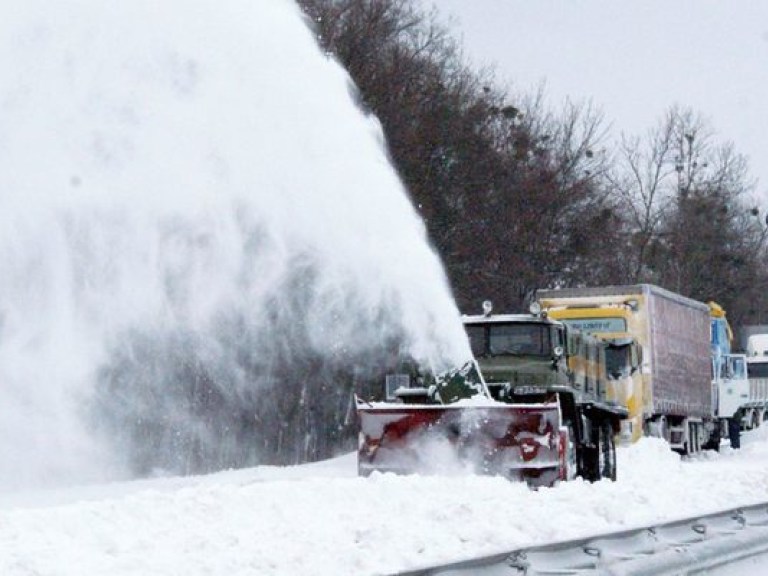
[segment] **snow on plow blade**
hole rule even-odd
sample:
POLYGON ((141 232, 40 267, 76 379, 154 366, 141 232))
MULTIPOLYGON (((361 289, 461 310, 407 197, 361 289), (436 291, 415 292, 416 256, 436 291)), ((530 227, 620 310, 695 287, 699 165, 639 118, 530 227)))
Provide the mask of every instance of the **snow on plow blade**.
POLYGON ((509 404, 490 402, 475 405, 459 403, 446 405, 370 403, 357 400, 357 410, 361 425, 358 465, 359 475, 367 475, 374 471, 408 474, 456 474, 467 473, 501 475, 514 480, 525 480, 533 486, 551 485, 562 476, 564 468, 564 434, 561 428, 560 408, 558 402, 539 404, 509 404))

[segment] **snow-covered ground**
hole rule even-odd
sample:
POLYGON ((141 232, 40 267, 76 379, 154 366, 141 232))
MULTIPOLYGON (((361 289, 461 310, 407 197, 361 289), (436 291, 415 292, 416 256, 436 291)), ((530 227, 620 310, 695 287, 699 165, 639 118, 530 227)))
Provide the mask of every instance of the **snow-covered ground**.
POLYGON ((215 575, 298 575, 383 574, 534 544, 592 534, 768 500, 768 427, 744 435, 741 451, 728 449, 683 460, 659 440, 643 439, 635 446, 619 449, 619 481, 590 484, 579 480, 536 491, 500 478, 472 476, 428 477, 375 474, 368 478, 357 478, 355 457, 352 453, 329 461, 297 467, 262 467, 191 478, 166 478, 34 492, 3 494, 0 498, 0 573, 5 576, 50 575, 64 576, 215 575))

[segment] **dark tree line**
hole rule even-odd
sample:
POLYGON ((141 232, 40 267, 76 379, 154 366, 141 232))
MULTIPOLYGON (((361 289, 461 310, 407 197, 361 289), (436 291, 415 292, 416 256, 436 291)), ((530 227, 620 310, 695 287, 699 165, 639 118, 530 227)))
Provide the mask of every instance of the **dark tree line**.
POLYGON ((566 102, 557 112, 544 107, 542 94, 516 95, 501 88, 490 72, 473 70, 463 62, 460 46, 432 12, 424 12, 414 0, 300 0, 325 50, 339 59, 358 88, 361 106, 381 119, 393 161, 426 225, 432 242, 443 260, 459 306, 464 312, 477 311, 479 302, 490 297, 498 310, 524 310, 534 290, 543 287, 651 282, 700 300, 718 300, 735 324, 764 321, 768 311, 768 298, 761 289, 767 279, 765 214, 750 196, 754 188, 745 159, 729 144, 718 143, 710 125, 692 111, 675 106, 643 139, 624 136, 618 144, 611 143, 602 113, 589 103, 566 102))

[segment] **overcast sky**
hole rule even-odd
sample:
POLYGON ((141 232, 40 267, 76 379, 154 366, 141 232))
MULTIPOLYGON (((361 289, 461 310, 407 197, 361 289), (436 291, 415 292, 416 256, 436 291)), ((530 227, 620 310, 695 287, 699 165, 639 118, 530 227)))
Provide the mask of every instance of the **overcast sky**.
POLYGON ((557 1, 549 0, 438 0, 438 9, 462 38, 467 55, 477 64, 495 64, 499 80, 510 83, 513 90, 529 91, 543 83, 551 104, 557 106, 568 97, 574 100, 590 99, 602 109, 616 136, 620 133, 641 134, 656 125, 674 103, 691 108, 708 119, 720 142, 733 141, 737 152, 748 156, 752 175, 760 180, 757 190, 768 202, 768 3, 755 0, 637 0, 620 2, 604 0, 557 1))

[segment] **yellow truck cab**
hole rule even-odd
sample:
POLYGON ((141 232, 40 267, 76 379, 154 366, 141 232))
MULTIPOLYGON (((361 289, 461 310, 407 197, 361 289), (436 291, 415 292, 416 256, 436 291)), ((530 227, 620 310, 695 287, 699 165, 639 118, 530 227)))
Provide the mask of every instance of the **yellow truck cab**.
POLYGON ((628 419, 621 421, 620 442, 625 444, 635 441, 642 435, 643 412, 642 351, 634 336, 626 328, 632 323, 632 305, 625 302, 608 302, 598 305, 576 306, 565 305, 555 299, 542 297, 539 302, 543 311, 551 318, 579 331, 597 336, 606 342, 607 397, 610 401, 626 406, 629 412, 628 419))

